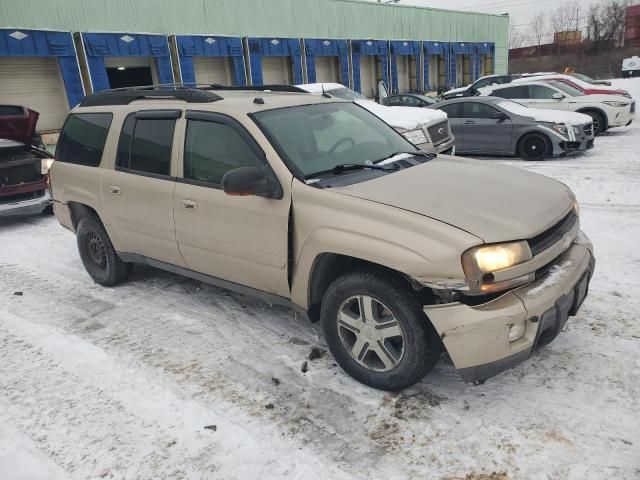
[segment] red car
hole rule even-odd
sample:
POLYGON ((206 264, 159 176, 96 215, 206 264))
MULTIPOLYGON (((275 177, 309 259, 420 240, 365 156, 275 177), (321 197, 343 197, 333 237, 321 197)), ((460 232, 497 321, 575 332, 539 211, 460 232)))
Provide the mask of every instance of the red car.
POLYGON ((631 96, 628 91, 608 86, 591 84, 569 75, 555 74, 550 75, 534 76, 528 76, 524 78, 516 80, 512 83, 517 83, 520 81, 529 81, 533 80, 538 81, 544 81, 553 80, 562 82, 580 91, 585 95, 596 94, 608 94, 625 96, 631 99, 631 96))
POLYGON ((34 135, 39 113, 22 106, 6 105, 0 105, 0 216, 41 213, 50 210, 52 202, 48 187, 48 171, 54 157, 46 151, 40 141, 40 146, 33 144, 38 137, 34 135))

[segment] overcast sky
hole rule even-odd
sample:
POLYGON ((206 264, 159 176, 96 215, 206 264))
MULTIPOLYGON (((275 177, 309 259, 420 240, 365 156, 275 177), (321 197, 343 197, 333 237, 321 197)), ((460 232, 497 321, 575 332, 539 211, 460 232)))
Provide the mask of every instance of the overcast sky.
MULTIPOLYGON (((511 24, 525 26, 529 23, 534 15, 540 11, 550 12, 570 0, 401 0, 401 4, 411 5, 428 6, 432 7, 465 11, 473 11, 502 14, 507 12, 511 18, 511 24)), ((589 4, 598 2, 602 3, 607 0, 588 0, 583 4, 589 4)))

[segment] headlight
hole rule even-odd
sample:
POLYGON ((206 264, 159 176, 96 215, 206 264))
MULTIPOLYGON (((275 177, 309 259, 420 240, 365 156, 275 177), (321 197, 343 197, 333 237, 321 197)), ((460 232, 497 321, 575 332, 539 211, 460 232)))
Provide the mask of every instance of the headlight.
POLYGON ((564 124, 553 124, 551 127, 553 130, 561 134, 566 136, 568 134, 568 130, 566 125, 564 124))
POLYGON ((466 274, 468 267, 474 268, 475 272, 489 273, 511 267, 528 260, 532 258, 531 252, 526 242, 516 242, 512 243, 500 244, 476 247, 469 250, 463 255, 463 265, 466 274))
POLYGON ((503 290, 515 284, 521 284, 531 280, 527 277, 520 278, 494 283, 493 273, 512 267, 532 259, 532 253, 526 241, 480 246, 471 248, 462 255, 462 265, 471 290, 480 291, 486 293, 493 291, 503 290))
POLYGON ((48 173, 53 163, 54 159, 50 158, 45 158, 47 159, 42 159, 41 164, 41 173, 44 175, 48 173))
POLYGON ((601 103, 614 107, 625 107, 630 104, 626 102, 610 101, 604 101, 601 103))
POLYGON ((424 132, 420 128, 415 130, 407 131, 402 134, 406 139, 415 145, 423 144, 429 142, 424 132))

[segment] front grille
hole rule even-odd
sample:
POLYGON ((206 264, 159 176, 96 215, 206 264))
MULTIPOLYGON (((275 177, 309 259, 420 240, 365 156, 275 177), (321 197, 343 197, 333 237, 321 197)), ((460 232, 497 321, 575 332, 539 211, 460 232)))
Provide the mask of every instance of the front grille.
POLYGON ((528 240, 529 246, 534 257, 535 256, 561 240, 563 236, 573 228, 578 220, 578 218, 573 211, 555 225, 533 238, 528 240))
POLYGON ((430 137, 432 144, 436 145, 440 143, 449 137, 448 119, 444 121, 432 126, 427 129, 429 137, 430 137))
POLYGON ((5 196, 0 196, 0 205, 5 204, 14 203, 18 201, 21 201, 37 199, 43 197, 45 194, 45 190, 40 190, 40 191, 24 193, 17 194, 5 196))
POLYGON ((583 127, 584 132, 587 136, 591 136, 593 133, 593 124, 588 124, 583 127))

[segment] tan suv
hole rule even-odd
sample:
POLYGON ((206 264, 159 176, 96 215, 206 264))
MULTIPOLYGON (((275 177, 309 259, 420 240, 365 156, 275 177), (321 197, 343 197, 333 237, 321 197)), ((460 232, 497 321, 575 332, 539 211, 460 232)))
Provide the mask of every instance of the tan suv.
POLYGON ((421 152, 379 118, 357 104, 330 97, 280 91, 163 87, 104 92, 88 97, 67 117, 50 174, 55 213, 61 224, 76 233, 80 256, 91 278, 104 286, 114 285, 126 279, 134 263, 144 263, 219 286, 262 297, 267 302, 289 305, 321 323, 326 341, 337 362, 354 378, 374 388, 397 390, 416 383, 434 366, 445 349, 465 381, 482 381, 526 359, 537 348, 553 340, 584 300, 594 265, 591 242, 579 230, 578 208, 573 193, 560 182, 515 168, 421 152))

